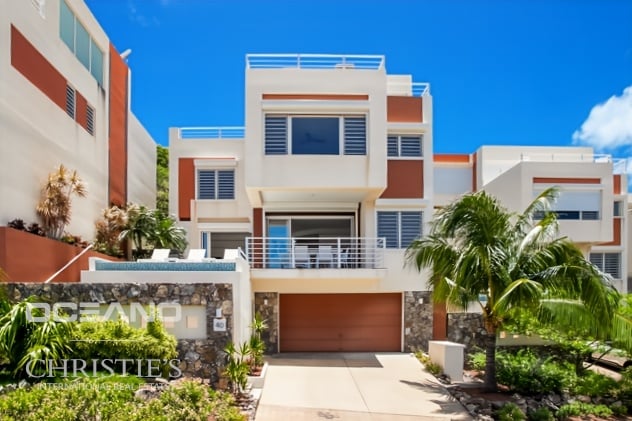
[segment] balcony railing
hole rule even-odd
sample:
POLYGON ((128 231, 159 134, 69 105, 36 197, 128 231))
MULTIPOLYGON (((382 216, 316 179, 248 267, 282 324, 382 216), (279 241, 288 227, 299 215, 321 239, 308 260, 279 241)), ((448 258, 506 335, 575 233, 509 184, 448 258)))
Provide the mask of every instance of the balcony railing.
POLYGON ((384 260, 385 238, 347 237, 248 237, 246 241, 246 254, 252 268, 277 269, 371 269, 384 268, 384 260))
POLYGON ((185 127, 179 128, 179 139, 242 139, 245 137, 245 128, 242 126, 224 126, 222 127, 185 127))
POLYGON ((350 69, 375 70, 384 69, 384 55, 344 55, 322 54, 249 54, 246 56, 247 68, 252 69, 269 69, 288 68, 311 69, 339 69, 341 70, 350 69))
POLYGON ((577 162, 600 163, 609 163, 613 162, 612 156, 608 154, 594 154, 590 153, 586 154, 576 153, 525 153, 521 155, 521 161, 548 162, 577 162))

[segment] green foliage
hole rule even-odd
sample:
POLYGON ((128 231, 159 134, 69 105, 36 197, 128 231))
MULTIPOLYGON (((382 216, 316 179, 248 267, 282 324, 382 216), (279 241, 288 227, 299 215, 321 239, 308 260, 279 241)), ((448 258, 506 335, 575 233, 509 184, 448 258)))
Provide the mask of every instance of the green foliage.
POLYGON ((558 419, 564 420, 574 416, 583 416, 592 415, 605 418, 613 415, 613 411, 605 405, 598 405, 581 402, 576 402, 568 404, 562 405, 556 414, 558 419))
POLYGON ((552 413, 548 408, 544 407, 541 407, 529 413, 527 417, 529 421, 553 421, 554 417, 552 413))
POLYGON ((161 211, 132 204, 128 206, 127 211, 128 222, 125 228, 120 234, 120 239, 130 239, 134 245, 136 257, 145 257, 147 253, 143 246, 147 245, 151 248, 165 248, 174 249, 181 253, 187 247, 186 232, 182 227, 177 226, 175 218, 161 211))
POLYGON ((431 361, 429 355, 426 354, 420 351, 415 353, 416 358, 423 364, 426 371, 436 377, 443 373, 443 369, 440 365, 435 363, 431 361))
POLYGON ((618 388, 618 383, 612 378, 608 376, 587 370, 582 376, 577 377, 576 382, 570 387, 569 391, 575 395, 581 395, 593 397, 600 397, 611 396, 615 394, 618 388))
POLYGON ((501 408, 497 412, 495 418, 500 421, 523 421, 527 419, 525 415, 519 407, 514 403, 511 402, 507 403, 501 408))
POLYGON ((102 216, 95 224, 96 232, 96 236, 94 248, 98 251, 111 256, 121 257, 125 254, 121 247, 121 243, 120 239, 121 233, 126 227, 128 223, 128 219, 126 210, 112 205, 111 207, 103 210, 102 216))
POLYGON ((27 368, 34 374, 39 374, 46 371, 45 361, 51 361, 57 363, 61 360, 67 358, 71 351, 69 342, 74 330, 74 325, 64 320, 56 320, 50 317, 45 320, 43 310, 34 306, 35 297, 30 297, 20 302, 15 304, 5 313, 0 318, 0 354, 7 362, 7 368, 17 378, 28 377, 27 368), (43 321, 33 321, 34 317, 43 318, 43 321))
POLYGON ((252 333, 248 343, 249 349, 248 357, 250 369, 250 373, 253 373, 259 367, 263 366, 264 361, 263 356, 265 352, 265 344, 262 338, 262 333, 269 328, 266 322, 259 313, 256 313, 251 326, 252 333))
POLYGON ((250 370, 249 364, 247 360, 247 356, 249 352, 249 347, 248 343, 243 343, 238 350, 231 341, 224 349, 224 351, 227 355, 227 363, 224 369, 223 374, 228 378, 230 390, 236 395, 245 391, 247 384, 247 377, 250 370))
POLYGON ((91 421, 116 421, 122 419, 133 421, 175 420, 188 421, 204 421, 211 419, 226 421, 246 420, 236 407, 233 399, 230 395, 215 391, 199 383, 191 381, 184 381, 170 387, 162 392, 158 398, 147 401, 139 401, 134 398, 134 392, 145 382, 135 377, 110 376, 97 378, 81 378, 71 382, 65 382, 52 385, 39 384, 29 389, 22 389, 0 396, 0 413, 5 421, 37 421, 41 420, 54 421, 80 420, 91 421))
MULTIPOLYGON (((169 376, 169 366, 168 361, 177 357, 176 345, 178 341, 166 331, 163 325, 157 318, 148 322, 146 328, 142 329, 132 327, 126 322, 122 320, 114 321, 83 321, 78 324, 74 337, 74 351, 73 358, 78 358, 86 360, 125 359, 160 360, 160 370, 164 378, 169 376)), ((142 366, 142 375, 148 374, 146 365, 142 366)), ((122 370, 120 363, 116 370, 122 370)), ((129 364, 127 370, 130 371, 129 364)), ((134 365, 133 370, 137 370, 134 365)))
POLYGON ((158 144, 157 149, 156 183, 157 190, 156 205, 157 209, 165 214, 169 214, 169 149, 158 144))

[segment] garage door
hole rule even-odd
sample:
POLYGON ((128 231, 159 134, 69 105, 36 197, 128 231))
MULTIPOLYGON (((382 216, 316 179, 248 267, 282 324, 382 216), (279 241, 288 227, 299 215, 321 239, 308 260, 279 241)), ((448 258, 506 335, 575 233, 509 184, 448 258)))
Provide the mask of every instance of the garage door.
POLYGON ((280 352, 328 351, 333 352, 346 351, 401 351, 401 294, 280 294, 280 352))

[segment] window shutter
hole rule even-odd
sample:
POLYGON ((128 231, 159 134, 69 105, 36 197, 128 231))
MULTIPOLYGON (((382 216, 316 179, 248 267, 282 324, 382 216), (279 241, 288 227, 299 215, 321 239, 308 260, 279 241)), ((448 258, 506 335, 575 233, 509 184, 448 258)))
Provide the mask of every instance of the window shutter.
POLYGON ((388 136, 387 141, 387 155, 390 157, 395 157, 399 156, 398 140, 398 136, 388 136))
POLYGON ((198 173, 198 199, 207 200, 211 200, 215 199, 215 171, 211 170, 200 170, 198 173))
POLYGON ((401 136, 400 156, 405 157, 422 157, 422 136, 401 136))
POLYGON ((74 119, 75 117, 75 90, 70 85, 66 85, 66 107, 65 109, 67 114, 74 119))
POLYGON ((377 233, 378 237, 386 237, 386 248, 398 248, 398 212, 377 212, 377 233))
POLYGON ((265 115, 265 155, 284 155, 288 154, 287 129, 287 116, 275 116, 265 115))
POLYGON ((234 199, 234 170, 223 170, 218 172, 218 188, 217 199, 234 199))
POLYGON ((88 105, 86 109, 86 127, 88 132, 92 135, 94 135, 94 108, 88 105))
POLYGON ((621 279, 620 266, 620 261, 621 253, 604 253, 604 272, 610 274, 613 278, 617 279, 621 279))
POLYGON ((406 248, 414 240, 421 236, 422 232, 422 212, 416 211, 411 212, 407 211, 405 212, 401 212, 401 225, 400 248, 406 248))
POLYGON ((366 155, 366 119, 365 115, 360 117, 344 117, 344 155, 366 155))

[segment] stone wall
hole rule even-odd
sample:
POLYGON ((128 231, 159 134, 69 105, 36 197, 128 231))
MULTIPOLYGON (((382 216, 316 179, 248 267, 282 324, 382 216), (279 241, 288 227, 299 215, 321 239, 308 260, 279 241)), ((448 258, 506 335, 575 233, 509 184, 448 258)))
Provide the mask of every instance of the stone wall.
POLYGON ((266 354, 278 353, 278 328, 279 294, 275 292, 258 292, 254 294, 255 310, 255 314, 259 313, 262 318, 266 323, 269 328, 262 333, 262 339, 266 345, 266 354))
POLYGON ((132 303, 148 304, 152 303, 159 304, 164 302, 177 303, 184 305, 206 305, 206 339, 180 339, 177 346, 180 368, 184 375, 201 377, 209 380, 214 384, 218 382, 220 373, 225 363, 224 347, 232 340, 233 312, 233 292, 231 284, 215 284, 211 283, 197 284, 123 283, 101 284, 29 284, 5 283, 9 299, 18 300, 34 295, 46 302, 93 302, 102 304, 117 303, 124 305, 132 303), (217 309, 222 309, 222 314, 226 321, 226 332, 214 332, 213 323, 217 309))
POLYGON ((404 294, 404 351, 409 352, 414 352, 419 350, 428 351, 428 341, 432 339, 433 329, 433 308, 430 291, 406 291, 404 294))
POLYGON ((484 340, 486 333, 483 323, 481 314, 477 313, 448 313, 448 340, 465 345, 465 355, 472 353, 476 347, 484 350, 484 340))

